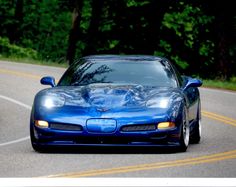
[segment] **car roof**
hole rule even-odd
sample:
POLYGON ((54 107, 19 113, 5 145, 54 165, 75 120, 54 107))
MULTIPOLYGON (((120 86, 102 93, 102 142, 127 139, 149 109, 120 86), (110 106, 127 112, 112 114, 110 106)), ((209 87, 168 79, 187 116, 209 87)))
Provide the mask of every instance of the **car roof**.
POLYGON ((89 55, 91 56, 86 56, 81 58, 81 59, 95 61, 104 61, 117 60, 121 61, 125 60, 134 61, 161 61, 166 59, 161 57, 149 55, 89 55))

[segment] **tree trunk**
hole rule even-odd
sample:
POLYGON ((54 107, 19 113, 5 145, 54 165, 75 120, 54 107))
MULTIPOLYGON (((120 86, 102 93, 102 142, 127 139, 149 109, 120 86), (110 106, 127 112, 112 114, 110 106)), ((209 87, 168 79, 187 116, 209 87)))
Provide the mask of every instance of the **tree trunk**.
POLYGON ((99 28, 101 17, 103 6, 104 0, 92 0, 92 14, 90 20, 89 29, 88 27, 87 34, 86 43, 87 45, 83 53, 84 55, 88 55, 97 53, 97 48, 99 47, 97 42, 98 40, 100 41, 102 40, 101 35, 99 32, 99 28))
POLYGON ((10 31, 11 34, 8 36, 10 36, 9 38, 11 43, 18 43, 22 34, 22 31, 20 27, 21 27, 23 19, 23 0, 16 0, 15 13, 14 17, 15 21, 15 23, 12 27, 10 31))
POLYGON ((76 0, 75 3, 75 7, 73 11, 72 18, 72 27, 70 31, 69 36, 67 52, 66 59, 69 65, 71 65, 73 63, 76 51, 76 43, 78 42, 79 38, 80 34, 81 36, 80 28, 81 12, 82 12, 83 2, 82 0, 76 0))
POLYGON ((233 26, 235 13, 234 6, 232 2, 222 3, 224 2, 217 2, 216 5, 216 20, 215 18, 216 24, 216 30, 217 34, 216 35, 216 51, 217 69, 216 69, 218 77, 222 79, 223 80, 229 79, 232 73, 231 71, 232 69, 232 62, 230 57, 230 53, 229 48, 233 45, 234 35, 233 30, 234 30, 233 26))

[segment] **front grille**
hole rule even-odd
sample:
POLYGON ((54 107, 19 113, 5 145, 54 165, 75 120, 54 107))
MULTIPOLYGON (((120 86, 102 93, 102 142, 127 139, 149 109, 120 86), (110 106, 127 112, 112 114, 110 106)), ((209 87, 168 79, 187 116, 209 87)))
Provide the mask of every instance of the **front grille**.
POLYGON ((151 131, 156 130, 156 125, 152 124, 147 124, 143 125, 131 125, 123 126, 121 129, 121 131, 125 132, 129 132, 142 131, 151 131))
POLYGON ((67 124, 59 123, 50 123, 50 128, 52 129, 59 130, 74 131, 82 131, 83 129, 84 128, 80 125, 67 124))

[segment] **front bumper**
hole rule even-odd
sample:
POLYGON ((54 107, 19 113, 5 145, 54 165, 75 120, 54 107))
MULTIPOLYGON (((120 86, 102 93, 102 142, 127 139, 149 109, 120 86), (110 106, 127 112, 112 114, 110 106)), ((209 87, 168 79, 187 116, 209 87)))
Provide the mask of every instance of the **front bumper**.
POLYGON ((178 146, 179 144, 180 133, 178 128, 176 127, 172 129, 164 130, 159 130, 157 129, 152 131, 132 132, 123 132, 117 131, 113 133, 91 133, 84 131, 79 132, 73 131, 63 131, 59 130, 43 129, 33 126, 31 136, 31 141, 33 139, 32 143, 35 144, 44 146, 178 146))

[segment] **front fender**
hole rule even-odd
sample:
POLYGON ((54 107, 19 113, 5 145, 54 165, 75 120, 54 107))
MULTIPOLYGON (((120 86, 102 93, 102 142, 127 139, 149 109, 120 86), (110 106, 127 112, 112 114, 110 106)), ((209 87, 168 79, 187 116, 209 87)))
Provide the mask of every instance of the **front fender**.
MULTIPOLYGON (((184 107, 186 106, 186 102, 184 97, 179 97, 178 99, 174 100, 170 106, 168 113, 169 113, 169 117, 172 122, 175 122, 176 126, 180 127, 179 126, 181 125, 182 121, 184 107)), ((188 110, 187 111, 188 113, 188 110)))

